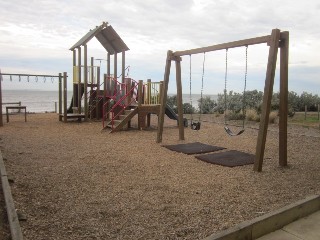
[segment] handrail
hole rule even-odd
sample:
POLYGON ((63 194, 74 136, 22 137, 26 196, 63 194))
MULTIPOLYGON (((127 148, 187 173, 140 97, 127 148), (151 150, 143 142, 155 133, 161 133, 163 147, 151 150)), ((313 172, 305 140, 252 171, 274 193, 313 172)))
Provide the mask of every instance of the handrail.
POLYGON ((109 114, 110 113, 112 113, 111 124, 113 129, 114 123, 114 119, 118 116, 119 116, 122 111, 134 101, 132 98, 128 105, 121 105, 123 100, 125 100, 134 90, 139 85, 135 85, 123 96, 117 101, 107 113, 105 113, 105 107, 103 107, 103 128, 105 127, 104 124, 105 120, 105 116, 109 114), (119 113, 115 115, 114 114, 114 109, 118 106, 120 106, 124 109, 121 111, 119 111, 119 113))

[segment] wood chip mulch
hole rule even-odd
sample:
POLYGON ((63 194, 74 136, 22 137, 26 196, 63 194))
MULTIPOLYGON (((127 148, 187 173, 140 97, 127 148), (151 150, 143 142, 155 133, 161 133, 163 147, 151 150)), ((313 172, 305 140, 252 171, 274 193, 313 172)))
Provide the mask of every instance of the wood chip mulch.
MULTIPOLYGON (((152 128, 147 131, 130 130, 112 134, 101 132, 102 122, 65 123, 59 122, 57 114, 29 114, 26 124, 23 120, 23 116, 15 116, 0 129, 1 146, 8 174, 15 180, 11 186, 16 208, 26 216, 27 220, 20 223, 25 239, 200 239, 222 230, 315 194, 320 194, 320 130, 289 126, 288 145, 288 167, 282 168, 278 166, 278 141, 277 124, 270 125, 268 133, 262 173, 253 172, 253 165, 229 168, 200 161, 193 156, 171 151, 156 143, 156 116, 152 116, 152 128)), ((253 154, 255 150, 258 131, 249 128, 239 137, 230 137, 224 132, 223 125, 203 122, 200 131, 192 131, 189 127, 185 132, 186 141, 178 141, 178 131, 176 122, 166 118, 162 144, 174 144, 198 142, 253 154)), ((134 119, 131 126, 136 126, 134 119)))

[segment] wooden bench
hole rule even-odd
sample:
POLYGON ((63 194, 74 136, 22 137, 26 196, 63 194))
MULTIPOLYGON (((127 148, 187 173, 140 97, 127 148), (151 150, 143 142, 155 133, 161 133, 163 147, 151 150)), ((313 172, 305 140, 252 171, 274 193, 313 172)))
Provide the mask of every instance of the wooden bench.
POLYGON ((23 110, 24 110, 25 116, 25 122, 27 122, 27 117, 26 106, 8 106, 7 105, 6 110, 7 124, 9 121, 9 114, 8 110, 10 109, 23 110))

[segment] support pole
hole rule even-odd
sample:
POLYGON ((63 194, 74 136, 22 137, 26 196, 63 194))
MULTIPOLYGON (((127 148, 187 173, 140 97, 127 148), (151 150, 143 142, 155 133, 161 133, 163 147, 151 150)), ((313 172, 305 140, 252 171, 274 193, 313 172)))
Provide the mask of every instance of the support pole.
POLYGON ((109 79, 110 77, 110 53, 108 53, 107 56, 107 75, 109 79))
POLYGON ((64 95, 63 99, 64 103, 64 121, 66 124, 67 120, 67 74, 65 71, 63 74, 63 87, 64 95))
POLYGON ((122 82, 125 82, 125 51, 122 51, 122 82))
POLYGON ((78 47, 78 92, 77 101, 78 113, 81 114, 81 89, 82 91, 81 86, 81 47, 78 47))
POLYGON ((95 100, 96 117, 97 120, 100 119, 99 105, 99 101, 100 89, 99 91, 100 85, 100 67, 97 67, 97 88, 95 100))
MULTIPOLYGON (((104 74, 103 91, 103 114, 102 118, 103 116, 103 121, 107 119, 105 117, 105 113, 109 112, 109 104, 107 104, 107 83, 108 75, 106 74, 104 74)), ((107 118, 108 120, 108 115, 107 118)))
POLYGON ((280 93, 279 116, 279 166, 287 166, 287 132, 288 110, 288 73, 289 51, 289 32, 281 32, 280 53, 280 93))
POLYGON ((62 75, 63 74, 59 73, 59 81, 58 79, 59 83, 59 111, 58 109, 59 117, 59 121, 62 121, 62 114, 61 116, 62 112, 62 75))
POLYGON ((173 52, 170 49, 167 53, 166 63, 164 77, 163 91, 162 92, 160 107, 160 111, 158 121, 157 139, 157 143, 161 143, 162 141, 163 130, 164 120, 165 109, 167 100, 167 95, 169 80, 171 64, 171 60, 173 52))
POLYGON ((0 127, 3 127, 3 119, 2 104, 2 79, 1 70, 0 72, 0 105, 1 109, 0 114, 0 127))
POLYGON ((179 140, 184 140, 184 133, 183 114, 183 110, 182 95, 181 68, 181 57, 175 57, 176 71, 176 76, 177 94, 177 100, 178 114, 178 118, 179 136, 179 140))
MULTIPOLYGON (((84 79, 84 114, 85 116, 84 121, 88 121, 88 94, 87 90, 88 82, 88 71, 87 54, 87 46, 85 43, 84 48, 84 67, 83 71, 84 79)), ((81 100, 81 96, 80 94, 80 98, 81 100)))
POLYGON ((280 37, 280 29, 273 29, 271 34, 271 38, 269 44, 270 45, 269 52, 268 62, 266 76, 264 91, 263 101, 260 124, 256 148, 256 152, 254 166, 254 171, 258 171, 258 172, 262 171, 262 167, 264 155, 266 139, 268 126, 269 117, 271 105, 271 101, 273 90, 274 81, 276 65, 278 49, 280 37))
POLYGON ((138 87, 138 110, 139 108, 138 115, 138 129, 141 130, 143 124, 141 124, 141 117, 140 110, 142 105, 143 97, 143 80, 139 80, 138 87))
MULTIPOLYGON (((114 79, 117 80, 117 53, 114 53, 114 79)), ((123 81, 122 83, 124 83, 123 81)))

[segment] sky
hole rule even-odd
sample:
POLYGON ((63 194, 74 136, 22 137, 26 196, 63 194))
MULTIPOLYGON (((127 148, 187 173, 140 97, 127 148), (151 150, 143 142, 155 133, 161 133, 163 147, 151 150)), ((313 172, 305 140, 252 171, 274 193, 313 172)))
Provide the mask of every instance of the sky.
MULTIPOLYGON (((271 34, 272 29, 276 28, 290 33, 289 63, 289 91, 294 91, 300 94, 304 91, 320 95, 320 4, 318 0, 301 1, 295 0, 270 1, 254 0, 231 1, 227 0, 109 0, 96 0, 92 1, 76 0, 55 1, 51 0, 12 0, 0 2, 0 70, 4 73, 51 74, 56 75, 61 72, 68 72, 68 88, 72 90, 72 52, 68 49, 91 29, 106 22, 113 27, 130 49, 126 54, 126 66, 130 66, 129 76, 136 80, 148 80, 159 81, 163 80, 167 50, 178 51, 207 46, 271 34)), ((190 75, 192 95, 201 93, 211 95, 223 92, 225 85, 225 50, 206 53, 203 67, 204 54, 191 55, 191 74, 190 70, 190 56, 182 57, 182 82, 184 94, 190 94, 190 75)), ((269 48, 265 43, 248 47, 246 89, 263 91, 269 48)), ((228 49, 227 91, 243 92, 245 82, 246 48, 228 49)), ((11 79, 3 77, 2 89, 27 89, 58 90, 58 82, 45 79, 37 79, 15 78, 11 79)), ((107 53, 95 38, 88 43, 88 57, 106 59, 107 53)), ((176 93, 175 71, 173 63, 171 71, 168 93, 176 93)), ((279 66, 278 64, 274 88, 275 93, 279 90, 279 66)), ((101 72, 105 73, 105 61, 95 61, 96 66, 101 64, 101 72)))

